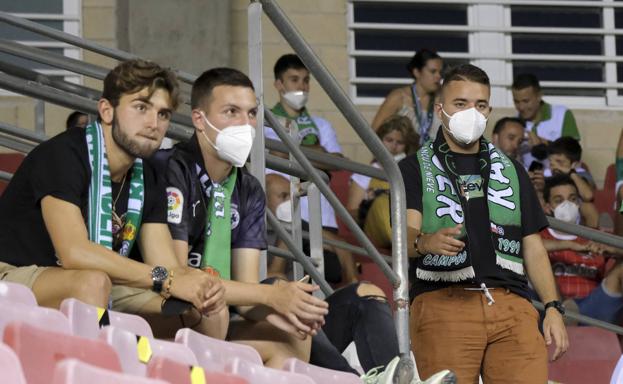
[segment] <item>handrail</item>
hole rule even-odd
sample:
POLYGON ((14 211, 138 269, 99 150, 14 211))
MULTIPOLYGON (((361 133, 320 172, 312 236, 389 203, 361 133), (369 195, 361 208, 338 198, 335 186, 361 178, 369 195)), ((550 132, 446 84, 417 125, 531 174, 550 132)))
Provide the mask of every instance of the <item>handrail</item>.
MULTIPOLYGON (((406 219, 406 201, 404 184, 399 168, 380 140, 360 113, 354 106, 346 94, 339 86, 336 80, 322 63, 285 14, 276 4, 273 0, 260 0, 265 13, 305 64, 310 71, 353 128, 367 145, 388 176, 390 184, 390 190, 392 233, 393 274, 397 277, 399 281, 391 281, 394 285, 394 300, 396 304, 396 322, 400 353, 406 356, 410 351, 410 345, 408 325, 409 321, 408 274, 406 219)), ((330 197, 335 197, 331 192, 327 194, 323 184, 313 180, 331 203, 330 197)), ((381 267, 385 264, 382 260, 376 260, 381 267)), ((296 156, 298 161, 305 167, 300 159, 296 156)), ((298 148, 289 148, 295 150, 298 148)))
MULTIPOLYGON (((12 25, 46 36, 59 41, 65 42, 84 49, 109 57, 122 61, 141 58, 139 56, 126 52, 91 42, 87 40, 32 21, 15 16, 5 12, 0 12, 0 20, 12 25)), ((191 85, 197 77, 185 72, 177 70, 176 73, 181 80, 191 85)))
POLYGON ((0 133, 13 135, 19 138, 31 141, 37 143, 41 143, 47 140, 48 138, 47 136, 39 134, 33 131, 21 128, 2 122, 0 122, 0 133))
POLYGON ((568 223, 549 216, 547 218, 552 229, 561 231, 570 234, 582 237, 594 241, 618 248, 623 248, 623 238, 618 236, 607 233, 594 229, 580 225, 568 223))
POLYGON ((109 70, 103 67, 88 63, 51 52, 42 49, 29 46, 4 39, 0 39, 0 51, 11 55, 20 57, 43 64, 56 67, 86 76, 101 80, 104 79, 109 70))
MULTIPOLYGON (((313 162, 316 163, 333 168, 342 169, 356 173, 376 178, 383 180, 387 180, 387 176, 381 169, 368 165, 357 162, 338 156, 313 150, 305 147, 300 147, 305 156, 313 162)), ((289 153, 287 146, 281 141, 270 139, 265 139, 265 145, 268 150, 284 153, 289 153)))

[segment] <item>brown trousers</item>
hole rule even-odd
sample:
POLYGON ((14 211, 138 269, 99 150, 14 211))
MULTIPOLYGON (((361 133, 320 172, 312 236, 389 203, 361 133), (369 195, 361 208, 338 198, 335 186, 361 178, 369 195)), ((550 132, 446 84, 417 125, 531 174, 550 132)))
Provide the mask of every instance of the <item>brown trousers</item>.
POLYGON ((411 343, 420 377, 426 378, 443 369, 451 369, 456 373, 459 384, 478 383, 478 377, 482 374, 483 384, 517 383, 536 384, 547 383, 547 352, 543 337, 538 329, 538 313, 529 301, 502 288, 489 290, 496 301, 490 307, 482 291, 468 291, 460 286, 455 286, 418 295, 412 303, 410 319, 411 343))

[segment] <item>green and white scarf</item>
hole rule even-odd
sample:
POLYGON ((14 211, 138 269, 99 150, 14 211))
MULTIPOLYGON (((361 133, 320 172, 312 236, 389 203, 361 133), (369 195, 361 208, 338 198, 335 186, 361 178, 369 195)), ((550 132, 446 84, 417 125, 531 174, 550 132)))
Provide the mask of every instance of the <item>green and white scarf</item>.
POLYGON ((308 113, 306 108, 302 108, 300 115, 297 117, 293 117, 289 116, 281 104, 277 103, 271 110, 273 114, 294 121, 297 125, 299 137, 299 141, 301 145, 315 145, 319 143, 320 132, 310 115, 308 113))
MULTIPOLYGON (((86 127, 86 139, 91 170, 91 181, 89 189, 89 215, 88 220, 89 240, 112 250, 113 245, 112 228, 112 185, 102 128, 99 122, 95 122, 86 127)), ((140 228, 144 198, 143 159, 137 158, 134 163, 131 176, 129 198, 127 206, 126 222, 122 230, 122 243, 119 253, 123 256, 128 256, 131 250, 140 228)))
MULTIPOLYGON (((237 168, 232 166, 232 171, 226 180, 220 184, 213 182, 210 188, 209 199, 207 206, 206 225, 205 234, 204 249, 201 261, 200 268, 208 272, 219 276, 223 279, 229 280, 231 275, 231 199, 236 182, 237 176, 237 168)), ((207 189, 203 179, 202 184, 205 194, 207 194, 207 189)))
MULTIPOLYGON (((482 137, 478 155, 481 168, 482 183, 480 195, 487 198, 490 223, 490 231, 496 258, 496 264, 501 267, 523 275, 523 259, 521 255, 521 213, 518 175, 514 165, 510 159, 482 137)), ((423 214, 422 233, 433 233, 442 228, 449 228, 470 220, 465 216, 468 192, 464 183, 469 177, 458 175, 454 157, 440 130, 436 139, 428 141, 417 153, 421 172, 423 196, 423 214)), ((417 259, 417 277, 423 280, 456 282, 474 278, 475 274, 471 260, 474 255, 469 255, 469 240, 465 228, 466 222, 459 237, 467 246, 455 256, 427 254, 417 259)))

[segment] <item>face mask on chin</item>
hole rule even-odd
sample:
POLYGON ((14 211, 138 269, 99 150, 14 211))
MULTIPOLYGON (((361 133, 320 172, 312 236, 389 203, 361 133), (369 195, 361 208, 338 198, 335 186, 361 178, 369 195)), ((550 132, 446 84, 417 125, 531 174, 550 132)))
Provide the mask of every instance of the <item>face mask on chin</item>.
POLYGON ((465 110, 459 111, 450 116, 442 107, 441 111, 449 120, 448 127, 444 126, 451 136, 459 143, 464 145, 468 145, 473 143, 481 137, 485 130, 487 122, 487 118, 473 107, 465 110))
POLYGON ((394 156, 394 160, 395 162, 399 162, 400 161, 406 157, 406 153, 402 152, 395 155, 394 156))
POLYGON ((298 111, 304 108, 308 100, 308 92, 300 91, 292 91, 288 92, 285 92, 282 96, 285 103, 290 107, 298 111))
POLYGON ((201 131, 206 139, 216 151, 218 156, 221 160, 225 161, 236 167, 243 167, 250 153, 255 136, 255 128, 249 124, 229 126, 220 130, 211 124, 203 112, 200 112, 204 120, 208 126, 218 132, 216 139, 216 143, 212 143, 205 131, 201 131))
POLYGON ((578 224, 580 220, 580 214, 578 205, 568 200, 566 200, 558 205, 554 210, 554 217, 562 221, 573 224, 578 224))

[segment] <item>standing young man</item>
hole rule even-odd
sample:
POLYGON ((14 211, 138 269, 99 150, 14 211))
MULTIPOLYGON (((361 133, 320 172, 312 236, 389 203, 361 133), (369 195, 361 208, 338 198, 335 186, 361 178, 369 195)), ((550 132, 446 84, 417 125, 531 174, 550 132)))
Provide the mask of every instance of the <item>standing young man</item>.
POLYGON ((256 347, 267 366, 281 368, 285 359, 293 357, 308 361, 310 342, 306 335, 314 334, 324 320, 328 305, 309 294, 319 287, 301 282, 278 281, 274 284, 259 284, 260 251, 266 248, 265 219, 265 195, 258 180, 248 173, 244 166, 251 149, 255 133, 257 100, 252 83, 244 73, 228 68, 215 68, 205 72, 194 82, 191 95, 192 119, 196 132, 188 142, 177 145, 172 151, 157 154, 167 159, 168 224, 174 239, 175 251, 180 261, 221 277, 226 287, 225 299, 245 320, 231 322, 228 335, 230 339, 256 347))
MULTIPOLYGON (((169 125, 172 112, 177 107, 178 83, 172 72, 148 61, 133 60, 120 64, 106 76, 102 97, 98 103, 99 119, 84 130, 69 130, 41 144, 26 157, 0 200, 0 279, 29 285, 41 306, 58 307, 63 299, 73 297, 104 308, 111 304, 113 309, 146 315, 159 315, 164 298, 173 297, 189 301, 203 314, 214 314, 224 309, 223 286, 219 280, 182 265, 175 256, 172 240, 166 224, 165 186, 157 182, 155 170, 141 159, 149 157, 158 149, 169 125), (138 246, 144 256, 143 262, 132 260, 129 256, 133 246, 138 246)), ((209 334, 206 320, 198 329, 209 334)))
POLYGON ((441 103, 435 105, 435 110, 443 124, 436 138, 426 143, 415 155, 408 157, 399 164, 405 182, 407 201, 407 223, 410 236, 410 253, 414 258, 413 293, 415 297, 411 307, 411 337, 419 373, 425 376, 443 368, 453 369, 460 383, 477 383, 479 374, 485 383, 503 382, 512 376, 514 383, 545 383, 547 379, 547 353, 545 345, 555 341, 556 349, 553 358, 557 358, 567 349, 568 341, 549 261, 538 232, 547 224, 527 175, 520 165, 509 158, 482 137, 491 108, 489 104, 490 88, 488 76, 479 68, 469 64, 456 67, 447 74, 442 88, 441 103), (538 314, 528 299, 526 274, 530 276, 531 282, 547 308, 543 326, 546 344, 538 329, 538 314))

